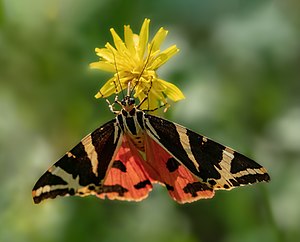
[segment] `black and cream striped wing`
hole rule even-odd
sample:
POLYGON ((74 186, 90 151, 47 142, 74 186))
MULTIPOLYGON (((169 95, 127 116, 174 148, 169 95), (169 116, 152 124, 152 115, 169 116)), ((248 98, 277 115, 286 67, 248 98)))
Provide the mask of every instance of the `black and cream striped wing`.
POLYGON ((239 186, 264 181, 269 181, 270 177, 264 167, 252 160, 228 147, 222 145, 192 131, 182 126, 155 116, 145 114, 145 123, 147 134, 159 144, 182 165, 186 167, 190 172, 198 178, 200 182, 206 183, 210 187, 214 189, 230 189, 239 186))
POLYGON ((32 195, 35 203, 39 203, 43 200, 49 198, 54 198, 58 196, 76 195, 83 196, 97 193, 96 189, 104 190, 103 186, 100 186, 106 175, 108 169, 118 150, 121 145, 123 135, 121 130, 118 126, 115 119, 105 124, 81 140, 81 142, 68 152, 58 161, 44 173, 36 183, 32 191, 32 195))

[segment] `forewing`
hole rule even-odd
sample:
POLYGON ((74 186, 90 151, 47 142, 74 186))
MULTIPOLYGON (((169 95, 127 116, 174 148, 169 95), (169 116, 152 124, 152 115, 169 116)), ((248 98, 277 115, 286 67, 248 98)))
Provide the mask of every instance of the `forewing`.
POLYGON ((260 165, 254 161, 228 147, 222 145, 192 131, 184 127, 161 118, 150 115, 145 115, 145 123, 147 134, 159 144, 160 146, 198 178, 200 182, 205 183, 210 187, 214 189, 230 189, 242 185, 250 184, 263 181, 269 181, 270 178, 265 169, 260 165))
POLYGON ((111 162, 114 158, 121 144, 122 132, 118 126, 116 120, 112 120, 94 131, 81 140, 81 142, 68 152, 64 156, 45 172, 35 185, 32 192, 33 199, 35 203, 39 203, 43 200, 49 198, 54 198, 58 196, 74 195, 85 196, 94 193, 95 188, 99 186, 103 181, 106 175, 107 170, 111 162))

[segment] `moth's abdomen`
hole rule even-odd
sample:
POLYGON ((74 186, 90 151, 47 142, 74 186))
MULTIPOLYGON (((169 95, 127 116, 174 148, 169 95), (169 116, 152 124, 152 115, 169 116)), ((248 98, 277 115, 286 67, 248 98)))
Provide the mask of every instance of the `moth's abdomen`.
POLYGON ((144 139, 144 135, 142 132, 141 134, 133 136, 130 137, 131 140, 137 149, 143 152, 145 152, 144 139))

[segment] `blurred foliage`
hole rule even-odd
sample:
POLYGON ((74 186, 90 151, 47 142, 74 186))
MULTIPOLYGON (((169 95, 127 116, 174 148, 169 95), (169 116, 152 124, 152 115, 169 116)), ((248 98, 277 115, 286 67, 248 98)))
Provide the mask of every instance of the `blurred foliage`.
POLYGON ((204 241, 300 241, 300 181, 299 177, 300 163, 300 82, 299 78, 300 48, 300 2, 291 0, 283 1, 243 1, 235 0, 219 1, 167 0, 163 1, 81 0, 1 0, 0 5, 0 189, 0 241, 38 241, 42 242, 59 241, 123 241, 187 242, 204 241), (220 142, 233 147, 267 167, 271 175, 271 183, 239 188, 229 192, 217 192, 215 198, 180 206, 169 198, 165 189, 157 186, 147 199, 139 203, 99 200, 95 197, 79 198, 61 198, 34 205, 31 198, 31 190, 35 182, 47 167, 54 163, 61 155, 74 145, 86 134, 113 117, 104 100, 96 100, 93 96, 108 77, 104 73, 88 70, 88 64, 98 59, 93 50, 111 40, 109 28, 114 27, 118 33, 122 33, 124 24, 130 24, 136 32, 145 17, 150 17, 152 34, 162 26, 170 31, 166 45, 175 44, 182 50, 159 72, 163 78, 178 85, 187 97, 184 101, 173 105, 165 117, 187 126, 220 142))

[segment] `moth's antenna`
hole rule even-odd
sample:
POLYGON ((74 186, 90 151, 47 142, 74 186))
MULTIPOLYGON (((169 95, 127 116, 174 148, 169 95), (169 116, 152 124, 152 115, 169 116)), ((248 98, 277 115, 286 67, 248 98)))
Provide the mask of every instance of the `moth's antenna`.
POLYGON ((145 70, 150 58, 150 55, 152 51, 153 43, 152 43, 149 50, 149 53, 146 60, 145 65, 144 65, 142 70, 139 75, 137 79, 137 81, 133 87, 130 93, 130 97, 131 96, 134 90, 138 84, 142 75, 144 71, 145 70))
POLYGON ((150 81, 150 86, 148 90, 146 95, 147 99, 148 111, 150 109, 149 105, 150 105, 148 96, 150 91, 152 87, 152 77, 150 81))
MULTIPOLYGON (((120 80, 120 79, 117 66, 116 60, 113 50, 112 52, 114 60, 114 64, 117 76, 118 83, 120 87, 121 93, 122 91, 122 97, 123 95, 122 99, 126 98, 125 97, 122 87, 120 80)), ((116 90, 117 92, 117 87, 116 90)))

